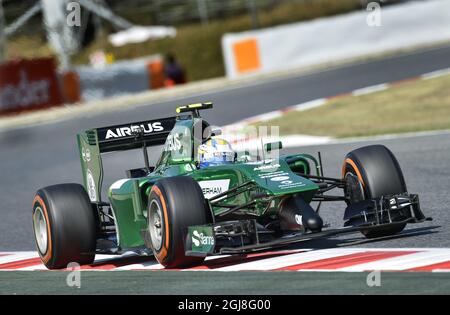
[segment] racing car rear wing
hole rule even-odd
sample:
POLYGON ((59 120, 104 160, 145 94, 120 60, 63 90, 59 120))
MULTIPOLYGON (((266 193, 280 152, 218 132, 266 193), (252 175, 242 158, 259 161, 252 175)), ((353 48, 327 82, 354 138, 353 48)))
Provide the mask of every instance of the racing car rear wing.
POLYGON ((83 133, 77 135, 81 163, 85 188, 92 202, 101 202, 101 189, 103 178, 103 168, 101 154, 108 152, 129 150, 141 148, 144 146, 150 146, 163 145, 174 126, 176 121, 176 117, 170 117, 161 119, 144 121, 87 130, 83 133))
POLYGON ((162 145, 173 128, 175 124, 176 118, 174 117, 162 119, 138 122, 121 125, 117 125, 90 130, 86 132, 87 134, 91 133, 90 141, 92 138, 92 132, 96 132, 100 153, 114 151, 129 150, 142 147, 144 142, 149 146, 158 145, 162 145))

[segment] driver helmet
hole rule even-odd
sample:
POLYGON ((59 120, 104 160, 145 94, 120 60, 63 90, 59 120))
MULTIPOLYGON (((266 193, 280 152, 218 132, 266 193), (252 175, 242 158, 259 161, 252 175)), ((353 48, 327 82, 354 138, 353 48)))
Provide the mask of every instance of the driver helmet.
POLYGON ((230 144, 226 140, 219 138, 213 137, 205 142, 205 143, 199 146, 198 151, 198 155, 199 167, 201 168, 220 165, 229 164, 233 163, 235 160, 235 152, 232 148, 230 144))

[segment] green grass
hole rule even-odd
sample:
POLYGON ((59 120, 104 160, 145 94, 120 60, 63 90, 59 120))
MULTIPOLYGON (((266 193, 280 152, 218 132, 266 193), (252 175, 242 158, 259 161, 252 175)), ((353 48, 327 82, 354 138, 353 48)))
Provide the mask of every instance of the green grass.
MULTIPOLYGON (((73 64, 83 64, 88 63, 89 55, 97 49, 102 49, 106 52, 114 55, 116 60, 136 58, 157 53, 164 54, 170 52, 175 53, 181 63, 186 69, 189 81, 224 76, 224 69, 221 46, 222 35, 228 32, 238 32, 251 29, 251 20, 248 14, 222 20, 214 20, 206 26, 198 24, 178 26, 178 34, 176 38, 129 45, 117 48, 109 44, 106 36, 102 36, 81 52, 72 58, 73 64)), ((309 0, 301 2, 293 2, 280 5, 270 10, 259 10, 260 27, 268 27, 288 23, 308 20, 319 17, 328 16, 344 13, 361 8, 359 0, 309 0)), ((24 57, 29 58, 53 55, 42 34, 34 36, 20 36, 9 41, 7 53, 10 58, 24 57)), ((132 20, 136 23, 140 22, 132 20)))
POLYGON ((450 129, 450 75, 432 79, 409 82, 394 86, 384 91, 358 96, 348 96, 334 100, 321 107, 302 112, 292 112, 279 118, 264 123, 263 125, 280 126, 280 135, 293 134, 304 134, 339 137, 352 137, 434 130, 450 129))

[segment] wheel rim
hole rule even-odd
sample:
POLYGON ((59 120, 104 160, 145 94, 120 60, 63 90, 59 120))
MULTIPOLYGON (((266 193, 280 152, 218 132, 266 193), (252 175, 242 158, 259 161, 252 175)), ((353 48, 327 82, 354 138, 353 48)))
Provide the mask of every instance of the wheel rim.
POLYGON ((154 250, 159 251, 162 247, 164 227, 162 223, 162 212, 159 204, 156 200, 152 200, 150 205, 149 222, 149 226, 151 241, 154 250))
POLYGON ((45 216, 41 207, 36 207, 34 212, 33 219, 33 223, 35 235, 36 242, 38 247, 38 249, 42 255, 46 254, 48 246, 48 237, 47 222, 45 216))
POLYGON ((356 175, 350 172, 347 172, 345 176, 346 188, 348 195, 349 193, 350 200, 353 204, 354 203, 365 200, 365 196, 364 189, 361 183, 356 175))

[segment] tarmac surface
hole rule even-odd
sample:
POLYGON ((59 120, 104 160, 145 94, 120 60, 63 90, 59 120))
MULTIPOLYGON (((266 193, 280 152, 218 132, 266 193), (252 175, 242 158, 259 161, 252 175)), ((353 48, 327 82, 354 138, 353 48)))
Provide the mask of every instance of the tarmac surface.
MULTIPOLYGON (((318 98, 336 95, 367 86, 405 79, 429 72, 450 67, 450 45, 368 62, 353 64, 305 75, 273 80, 266 80, 236 88, 213 91, 207 94, 190 96, 165 103, 141 105, 134 108, 97 115, 13 130, 0 132, 1 189, 0 194, 0 251, 34 250, 31 223, 31 204, 35 191, 41 187, 66 182, 82 182, 75 135, 79 132, 89 128, 174 115, 176 107, 181 104, 203 101, 214 101, 215 109, 204 112, 204 117, 211 123, 219 126, 229 124, 244 118, 318 98)), ((427 225, 449 226, 449 192, 450 138, 448 134, 383 141, 398 157, 406 177, 410 192, 419 193, 425 213, 434 217, 435 221, 427 225)), ((140 152, 126 152, 105 156, 105 187, 117 179, 124 177, 126 169, 143 165, 140 152)), ((349 150, 366 143, 328 145, 319 147, 303 147, 301 151, 314 153, 320 149, 323 153, 326 175, 338 175, 343 158, 349 150)), ((390 240, 386 246, 450 246, 449 232, 442 228, 439 233, 433 233, 409 240, 390 240)), ((340 206, 324 207, 322 214, 329 223, 341 223, 342 212, 335 208, 340 206)), ((150 153, 156 159, 157 149, 150 153)), ((384 246, 382 241, 375 246, 384 246)))
MULTIPOLYGON (((96 271, 90 271, 81 273, 79 287, 68 287, 66 279, 74 279, 68 272, 0 272, 0 279, 1 283, 0 294, 130 294, 197 295, 196 300, 201 300, 201 295, 258 295, 254 298, 265 299, 264 295, 350 294, 358 295, 385 294, 450 294, 450 274, 414 273, 382 273, 377 276, 367 273, 296 272, 289 271, 283 272, 213 272, 127 271, 114 272, 96 271)), ((174 303, 166 307, 170 308, 178 305, 174 303)), ((182 302, 185 297, 178 297, 182 302)))
MULTIPOLYGON (((204 117, 215 125, 227 125, 244 118, 318 98, 331 96, 372 85, 405 79, 450 66, 450 46, 336 68, 311 74, 255 83, 237 88, 227 89, 157 104, 143 105, 130 109, 25 128, 0 132, 1 189, 0 194, 0 251, 34 250, 31 222, 31 204, 35 191, 41 187, 64 182, 82 182, 75 135, 85 129, 120 123, 172 116, 177 105, 201 101, 214 101, 215 109, 204 113, 204 117)), ((450 293, 450 273, 391 272, 381 273, 381 287, 367 286, 367 273, 293 272, 219 272, 127 271, 104 272, 90 271, 81 273, 81 288, 68 287, 66 283, 67 272, 10 272, 0 272, 0 294, 97 294, 101 293, 116 294, 306 294, 435 294, 450 293)), ((311 242, 297 246, 319 249, 343 246, 393 248, 450 247, 450 133, 436 133, 435 134, 360 141, 343 141, 339 143, 288 149, 283 153, 302 152, 314 154, 321 150, 326 176, 339 176, 341 164, 346 153, 355 148, 374 143, 382 143, 389 147, 397 157, 402 167, 410 193, 419 193, 424 214, 433 217, 434 221, 418 225, 410 225, 402 235, 372 242, 355 235, 311 242)), ((105 156, 105 187, 125 175, 125 169, 142 166, 142 158, 140 152, 133 151, 105 156)), ((344 203, 328 203, 320 210, 325 221, 335 227, 342 226, 344 203)), ((154 159, 158 154, 156 148, 151 152, 154 159)))

